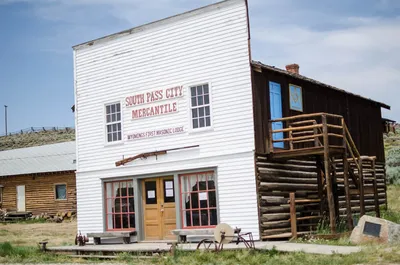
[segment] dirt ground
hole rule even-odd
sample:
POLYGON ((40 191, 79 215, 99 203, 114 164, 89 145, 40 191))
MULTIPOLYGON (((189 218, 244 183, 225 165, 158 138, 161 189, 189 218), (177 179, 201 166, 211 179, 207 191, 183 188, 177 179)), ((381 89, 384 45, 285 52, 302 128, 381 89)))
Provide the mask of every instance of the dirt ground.
POLYGON ((71 222, 57 223, 37 223, 27 224, 23 223, 7 224, 0 224, 0 243, 6 242, 10 242, 14 246, 36 246, 39 241, 49 241, 49 246, 62 245, 73 245, 75 239, 77 228, 77 224, 75 220, 71 222))

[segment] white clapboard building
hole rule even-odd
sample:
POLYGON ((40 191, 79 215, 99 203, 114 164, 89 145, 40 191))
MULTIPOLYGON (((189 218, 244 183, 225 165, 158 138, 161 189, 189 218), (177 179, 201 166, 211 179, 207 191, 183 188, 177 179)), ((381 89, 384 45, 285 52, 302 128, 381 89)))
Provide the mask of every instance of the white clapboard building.
POLYGON ((242 0, 229 0, 74 46, 74 66, 76 113, 78 230, 84 233, 137 229, 139 240, 171 239, 171 229, 211 228, 221 222, 240 227, 246 231, 252 231, 258 237, 258 219, 254 159, 254 142, 248 20, 246 2, 242 0))
POLYGON ((292 236, 297 225, 300 233, 305 233, 314 230, 319 222, 329 215, 331 230, 335 231, 336 215, 347 216, 349 229, 352 225, 352 214, 358 211, 361 215, 374 209, 379 216, 379 205, 386 202, 383 133, 381 110, 390 106, 345 91, 301 75, 297 64, 288 65, 284 70, 251 60, 247 0, 228 0, 74 46, 74 61, 76 133, 78 230, 85 234, 127 231, 137 231, 137 241, 175 239, 173 233, 206 232, 221 222, 241 228, 243 232, 252 232, 255 239, 283 238, 292 236), (376 177, 371 184, 349 161, 358 161, 357 168, 369 168, 366 173, 376 177), (293 207, 290 216, 288 199, 295 194, 297 202, 309 204, 293 207), (349 173, 353 184, 349 185, 349 173))

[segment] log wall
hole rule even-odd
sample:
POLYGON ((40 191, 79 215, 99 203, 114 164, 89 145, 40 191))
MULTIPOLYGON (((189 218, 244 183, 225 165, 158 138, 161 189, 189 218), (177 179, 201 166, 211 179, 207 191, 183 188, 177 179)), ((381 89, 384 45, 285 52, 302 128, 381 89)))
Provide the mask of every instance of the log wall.
MULTIPOLYGON (((259 204, 260 226, 260 235, 263 240, 278 238, 291 238, 290 218, 289 192, 295 192, 295 200, 316 200, 309 203, 296 204, 296 213, 298 226, 297 229, 299 233, 315 230, 318 225, 327 214, 327 207, 326 194, 322 186, 321 179, 322 172, 316 160, 305 160, 271 161, 266 155, 256 155, 257 181, 257 185, 259 204)), ((377 184, 379 205, 382 206, 386 204, 386 192, 385 165, 381 162, 376 162, 376 170, 377 184)), ((346 202, 344 194, 343 179, 343 168, 340 173, 341 166, 338 162, 336 172, 339 212, 341 218, 346 218, 346 202)), ((354 194, 351 197, 351 209, 352 213, 360 213, 360 200, 354 185, 350 180, 350 186, 354 194)), ((368 194, 366 193, 364 197, 366 212, 373 212, 375 208, 374 194, 368 194)), ((365 173, 365 179, 372 178, 371 173, 365 173)), ((368 187, 372 186, 371 182, 366 181, 365 186, 368 187)), ((368 168, 367 163, 363 167, 368 168)))
MULTIPOLYGON (((290 215, 289 192, 295 192, 296 199, 319 199, 318 188, 317 167, 315 161, 307 161, 291 160, 283 162, 272 161, 268 160, 266 156, 259 155, 256 157, 257 175, 257 181, 259 201, 260 227, 261 238, 265 240, 287 235, 291 232, 290 225, 290 215)), ((298 221, 298 232, 314 230, 319 222, 321 213, 321 204, 317 202, 303 204, 296 206, 297 214, 297 218, 308 217, 303 220, 298 221)))
POLYGON ((54 174, 28 175, 1 177, 0 180, 0 185, 4 185, 3 192, 3 197, 2 208, 8 211, 15 211, 17 207, 17 201, 16 186, 21 185, 25 185, 25 193, 26 211, 31 212, 35 215, 43 213, 48 213, 49 215, 53 215, 60 211, 64 212, 69 211, 76 212, 76 188, 75 173, 56 173, 54 174), (55 200, 55 184, 66 184, 67 188, 67 200, 55 200))

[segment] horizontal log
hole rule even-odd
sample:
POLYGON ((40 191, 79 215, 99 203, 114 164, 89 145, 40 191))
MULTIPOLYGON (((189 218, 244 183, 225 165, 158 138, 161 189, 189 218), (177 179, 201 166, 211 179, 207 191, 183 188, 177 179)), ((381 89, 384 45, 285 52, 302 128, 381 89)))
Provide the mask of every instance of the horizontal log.
POLYGON ((286 199, 282 197, 276 197, 262 196, 261 201, 262 204, 287 204, 287 199, 286 199))
MULTIPOLYGON (((262 214, 269 213, 289 213, 289 205, 283 205, 281 206, 274 206, 264 207, 260 207, 260 211, 262 214)), ((297 206, 296 204, 296 211, 302 211, 304 208, 304 206, 297 206)))
POLYGON ((317 184, 317 179, 311 178, 299 178, 283 177, 275 175, 266 175, 262 174, 257 178, 261 181, 266 182, 286 183, 290 183, 309 184, 317 184))
POLYGON ((273 214, 262 214, 261 221, 264 222, 274 221, 285 220, 289 220, 290 216, 290 213, 275 213, 273 214))
POLYGON ((304 165, 288 164, 290 163, 284 164, 280 163, 262 162, 257 162, 256 165, 261 168, 276 169, 286 169, 292 171, 297 171, 312 172, 316 172, 316 166, 314 165, 304 165))
POLYGON ((262 233, 263 236, 274 235, 283 233, 288 232, 290 232, 290 228, 281 228, 277 229, 273 229, 263 230, 262 233))
MULTIPOLYGON (((259 194, 261 194, 263 196, 277 196, 289 198, 290 191, 260 191, 259 194)), ((295 191, 295 196, 299 198, 318 198, 318 192, 316 191, 295 191)))
POLYGON ((296 170, 274 169, 276 168, 258 168, 259 174, 268 175, 275 175, 284 177, 297 177, 312 178, 316 178, 317 176, 317 172, 308 172, 296 170))
MULTIPOLYGON (((303 140, 310 139, 314 141, 316 137, 321 137, 324 135, 320 134, 316 134, 314 135, 301 136, 295 137, 285 138, 273 140, 273 142, 283 142, 298 141, 303 140)), ((286 129, 281 129, 284 130, 286 129)))
POLYGON ((260 189, 263 190, 281 190, 286 191, 305 190, 317 190, 318 186, 317 184, 301 184, 281 183, 274 183, 264 182, 260 182, 260 189))
POLYGON ((275 130, 272 131, 272 133, 286 132, 295 131, 309 130, 310 129, 322 128, 322 124, 317 124, 315 125, 310 125, 298 127, 287 128, 275 130))
POLYGON ((288 220, 282 220, 284 221, 279 221, 263 222, 260 226, 261 228, 266 229, 270 229, 285 228, 290 226, 290 221, 288 220))

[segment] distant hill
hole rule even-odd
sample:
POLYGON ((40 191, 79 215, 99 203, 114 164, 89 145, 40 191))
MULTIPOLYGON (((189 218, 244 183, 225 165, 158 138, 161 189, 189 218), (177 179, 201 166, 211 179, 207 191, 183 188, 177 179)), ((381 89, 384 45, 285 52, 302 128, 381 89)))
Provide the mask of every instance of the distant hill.
POLYGON ((400 124, 395 125, 395 133, 391 132, 384 136, 385 151, 386 163, 386 169, 388 181, 391 184, 400 184, 400 124))
POLYGON ((21 148, 37 146, 62 142, 71 141, 75 141, 75 129, 71 128, 32 128, 28 129, 19 131, 21 132, 11 134, 6 136, 0 136, 0 151, 21 148))

